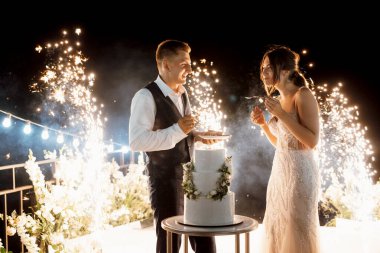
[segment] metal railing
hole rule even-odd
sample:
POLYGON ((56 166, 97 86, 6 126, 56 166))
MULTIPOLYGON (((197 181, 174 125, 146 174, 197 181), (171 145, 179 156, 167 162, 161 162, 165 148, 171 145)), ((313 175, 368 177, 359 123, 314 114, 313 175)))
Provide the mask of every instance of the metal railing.
MULTIPOLYGON (((24 210, 23 202, 24 198, 24 191, 33 189, 33 185, 26 185, 17 187, 16 184, 16 170, 25 168, 25 163, 21 163, 23 164, 17 164, 4 166, 0 167, 0 171, 12 170, 12 187, 11 189, 1 190, 0 192, 0 196, 4 196, 4 202, 3 200, 4 210, 4 221, 3 225, 5 233, 5 238, 4 245, 6 250, 8 251, 9 244, 8 241, 7 223, 7 219, 6 217, 8 214, 8 195, 10 194, 19 192, 19 213, 22 213, 24 210)), ((46 160, 37 162, 35 163, 39 165, 47 164, 51 164, 52 166, 52 170, 54 173, 55 161, 56 160, 50 159, 46 160)), ((48 183, 54 183, 54 179, 46 181, 48 183)), ((21 245, 21 252, 24 253, 24 248, 22 244, 21 245)))

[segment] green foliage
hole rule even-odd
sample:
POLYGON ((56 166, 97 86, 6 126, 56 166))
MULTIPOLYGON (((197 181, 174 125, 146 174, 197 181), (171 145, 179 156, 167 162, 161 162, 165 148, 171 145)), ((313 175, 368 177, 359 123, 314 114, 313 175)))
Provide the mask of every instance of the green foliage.
POLYGON ((217 181, 215 190, 210 192, 207 196, 208 198, 212 198, 214 200, 220 200, 220 202, 223 198, 228 192, 230 184, 231 171, 229 166, 227 165, 230 164, 231 157, 228 157, 221 167, 218 171, 220 175, 217 181))
POLYGON ((182 184, 182 188, 183 186, 184 193, 188 199, 196 200, 200 195, 202 193, 198 191, 193 181, 193 174, 192 174, 195 170, 193 162, 189 162, 185 164, 183 164, 184 172, 184 178, 182 184))
POLYGON ((1 247, 0 249, 0 253, 14 253, 11 251, 6 251, 5 248, 1 247))
POLYGON ((220 175, 216 183, 216 188, 208 193, 206 194, 198 191, 193 181, 193 173, 195 169, 193 162, 188 162, 190 163, 183 164, 184 172, 184 178, 182 184, 185 196, 189 199, 193 199, 193 200, 197 199, 201 196, 205 196, 214 200, 222 200, 223 198, 228 192, 230 184, 231 171, 230 166, 231 168, 231 157, 227 157, 221 168, 217 169, 220 175))

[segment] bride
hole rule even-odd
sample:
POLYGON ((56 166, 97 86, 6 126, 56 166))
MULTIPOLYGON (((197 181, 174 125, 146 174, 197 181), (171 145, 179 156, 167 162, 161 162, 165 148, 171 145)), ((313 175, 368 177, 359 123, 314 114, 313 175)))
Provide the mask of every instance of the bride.
POLYGON ((272 117, 267 123, 260 107, 255 107, 251 113, 251 121, 262 128, 267 138, 276 149, 271 174, 268 183, 265 214, 263 222, 265 231, 264 248, 266 253, 320 253, 318 230, 319 225, 318 214, 318 197, 320 180, 315 151, 319 138, 319 110, 317 102, 308 85, 307 81, 298 70, 299 55, 287 47, 283 46, 277 46, 268 50, 262 58, 260 76, 268 96, 265 100, 265 105, 272 117), (277 99, 270 96, 277 90, 280 95, 277 99))

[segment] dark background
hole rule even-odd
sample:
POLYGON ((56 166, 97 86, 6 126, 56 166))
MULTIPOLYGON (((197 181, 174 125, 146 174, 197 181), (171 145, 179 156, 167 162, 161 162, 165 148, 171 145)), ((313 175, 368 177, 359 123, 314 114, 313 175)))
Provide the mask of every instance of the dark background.
MULTIPOLYGON (((306 48, 310 53, 301 57, 301 67, 316 85, 326 83, 333 87, 340 81, 344 84, 342 91, 349 100, 349 104, 359 106, 360 120, 368 129, 367 135, 373 145, 375 158, 379 157, 380 139, 378 113, 380 102, 377 91, 379 47, 375 16, 370 14, 371 7, 352 6, 352 10, 334 9, 330 6, 312 6, 305 10, 285 9, 275 5, 255 8, 236 4, 207 9, 202 5, 189 2, 185 7, 173 6, 177 11, 150 6, 149 10, 107 5, 93 6, 88 9, 71 4, 68 8, 55 8, 50 11, 21 10, 15 7, 4 8, 1 20, 0 75, 0 109, 45 124, 33 112, 37 102, 34 95, 28 90, 28 86, 44 68, 45 56, 34 51, 36 45, 59 40, 62 29, 73 32, 76 27, 83 29, 80 38, 84 55, 88 57, 87 70, 96 74, 94 94, 105 107, 103 111, 109 120, 105 127, 105 137, 124 144, 128 144, 128 121, 132 96, 137 90, 157 77, 154 54, 158 43, 169 38, 187 41, 192 48, 191 56, 194 61, 203 58, 213 61, 221 81, 217 87, 217 97, 223 99, 223 110, 228 116, 226 124, 233 137, 228 144, 228 152, 233 155, 234 175, 232 190, 237 191, 237 212, 261 219, 264 211, 265 191, 274 150, 258 132, 252 129, 248 117, 248 106, 241 97, 264 93, 258 76, 260 58, 269 44, 284 44, 298 52, 306 48), (315 63, 313 68, 306 67, 309 62, 315 63)), ((39 138, 26 137, 0 126, 1 147, 0 156, 1 165, 24 162, 27 158, 27 149, 32 148, 35 152, 56 147, 51 143, 42 144, 39 138)), ((373 168, 378 169, 379 165, 375 160, 373 168)))

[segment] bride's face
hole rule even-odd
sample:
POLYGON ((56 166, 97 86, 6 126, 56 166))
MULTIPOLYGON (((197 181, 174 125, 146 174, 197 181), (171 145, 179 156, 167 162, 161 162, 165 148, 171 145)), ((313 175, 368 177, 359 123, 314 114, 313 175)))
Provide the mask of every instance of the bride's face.
POLYGON ((265 57, 262 64, 261 69, 261 77, 265 86, 272 86, 274 85, 273 74, 273 69, 271 65, 268 57, 265 57))

